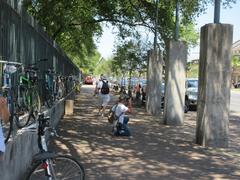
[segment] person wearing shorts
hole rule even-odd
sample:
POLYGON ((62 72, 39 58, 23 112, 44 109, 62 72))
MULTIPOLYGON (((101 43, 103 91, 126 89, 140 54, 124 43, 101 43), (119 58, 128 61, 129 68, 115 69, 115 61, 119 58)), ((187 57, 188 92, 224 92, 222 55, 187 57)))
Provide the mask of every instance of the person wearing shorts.
POLYGON ((110 95, 109 93, 105 94, 102 93, 101 89, 103 88, 103 84, 104 82, 108 83, 109 88, 110 88, 110 84, 107 80, 106 76, 103 75, 101 78, 101 79, 98 84, 99 98, 99 110, 98 115, 104 116, 105 110, 107 106, 110 101, 111 100, 110 95))

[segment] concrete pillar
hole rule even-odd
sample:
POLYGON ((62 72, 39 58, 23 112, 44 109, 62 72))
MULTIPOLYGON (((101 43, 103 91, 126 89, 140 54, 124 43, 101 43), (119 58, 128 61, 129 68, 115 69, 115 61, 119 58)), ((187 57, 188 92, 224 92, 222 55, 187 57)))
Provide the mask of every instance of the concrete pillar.
POLYGON ((148 62, 147 81, 147 98, 146 109, 148 113, 152 115, 157 116, 161 114, 161 93, 162 73, 162 55, 161 57, 160 52, 158 49, 157 51, 151 50, 148 54, 148 58, 149 58, 148 62))
POLYGON ((201 28, 200 53, 199 76, 198 104, 197 109, 197 120, 196 143, 204 146, 219 147, 228 147, 228 142, 229 126, 228 128, 229 120, 230 92, 231 76, 231 52, 233 32, 233 26, 226 24, 207 24, 201 28))
POLYGON ((65 115, 72 115, 73 113, 74 104, 74 100, 71 100, 69 99, 65 101, 65 115))
POLYGON ((165 91, 164 114, 164 124, 173 125, 182 125, 184 121, 184 115, 185 93, 185 87, 186 71, 187 51, 187 47, 185 43, 184 42, 171 40, 168 45, 167 50, 167 56, 165 70, 166 71, 165 76, 165 91))

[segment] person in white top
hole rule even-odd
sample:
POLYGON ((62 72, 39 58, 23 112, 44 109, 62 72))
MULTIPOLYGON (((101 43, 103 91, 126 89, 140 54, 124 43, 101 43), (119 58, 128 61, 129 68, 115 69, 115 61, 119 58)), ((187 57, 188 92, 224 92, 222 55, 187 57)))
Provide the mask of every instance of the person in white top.
POLYGON ((107 76, 102 75, 100 81, 98 83, 97 87, 99 95, 99 110, 98 114, 103 116, 105 111, 106 107, 108 104, 111 98, 110 97, 110 88, 111 84, 108 81, 106 77, 107 76))
MULTIPOLYGON (((5 98, 1 97, 0 98, 0 119, 4 121, 4 123, 7 123, 9 119, 10 114, 9 113, 7 106, 7 100, 5 98)), ((0 160, 2 160, 3 154, 5 151, 5 146, 3 133, 1 123, 0 125, 0 160)))
MULTIPOLYGON (((112 107, 112 111, 116 113, 115 114, 118 118, 119 125, 118 126, 115 132, 113 132, 115 136, 116 135, 131 136, 130 130, 129 129, 127 125, 130 117, 126 116, 126 113, 132 113, 132 107, 131 98, 129 98, 125 96, 120 96, 117 104, 112 107)), ((118 122, 114 122, 113 125, 114 126, 118 125, 116 123, 118 122)))

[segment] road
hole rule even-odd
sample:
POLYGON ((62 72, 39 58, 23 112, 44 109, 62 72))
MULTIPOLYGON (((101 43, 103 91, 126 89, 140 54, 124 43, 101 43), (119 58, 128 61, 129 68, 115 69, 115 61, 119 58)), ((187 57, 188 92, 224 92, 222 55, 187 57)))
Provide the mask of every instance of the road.
POLYGON ((230 110, 234 112, 240 113, 240 92, 237 92, 231 91, 230 106, 230 110))

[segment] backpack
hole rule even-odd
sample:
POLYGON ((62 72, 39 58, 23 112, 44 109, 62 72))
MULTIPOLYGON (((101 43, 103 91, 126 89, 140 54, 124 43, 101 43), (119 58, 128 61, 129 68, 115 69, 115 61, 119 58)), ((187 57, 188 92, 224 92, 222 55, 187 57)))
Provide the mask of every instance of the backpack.
POLYGON ((109 94, 109 89, 108 80, 107 82, 103 81, 102 81, 103 85, 102 83, 101 93, 104 94, 109 94))

